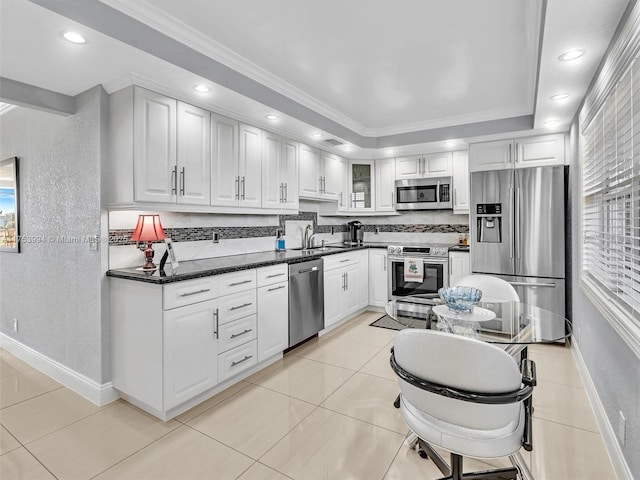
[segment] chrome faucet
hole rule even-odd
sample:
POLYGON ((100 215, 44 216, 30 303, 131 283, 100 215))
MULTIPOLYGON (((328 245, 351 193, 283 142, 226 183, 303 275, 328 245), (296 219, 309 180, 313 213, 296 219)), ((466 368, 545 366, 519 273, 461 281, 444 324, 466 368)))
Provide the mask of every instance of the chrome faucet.
POLYGON ((311 224, 307 224, 304 231, 303 240, 303 249, 308 249, 309 247, 309 241, 310 239, 309 234, 309 230, 310 230, 312 226, 311 224))
POLYGON ((314 231, 308 238, 308 242, 306 248, 308 249, 313 248, 313 238, 316 234, 314 231))

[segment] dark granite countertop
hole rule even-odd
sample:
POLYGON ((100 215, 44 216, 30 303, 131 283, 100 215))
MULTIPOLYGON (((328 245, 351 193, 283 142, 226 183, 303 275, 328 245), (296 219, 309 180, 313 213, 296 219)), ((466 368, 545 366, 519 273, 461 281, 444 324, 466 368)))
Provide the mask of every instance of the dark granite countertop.
POLYGON ((469 252, 469 245, 463 245, 457 244, 459 245, 454 245, 449 248, 449 251, 456 251, 469 252))
POLYGON ((105 275, 113 277, 158 284, 163 284, 255 268, 269 266, 284 263, 291 264, 298 263, 328 255, 337 254, 369 248, 386 247, 381 244, 368 243, 363 245, 355 246, 334 247, 328 246, 327 250, 314 250, 307 252, 299 250, 287 250, 283 252, 269 251, 211 258, 188 261, 180 261, 177 269, 174 273, 169 262, 165 265, 165 269, 162 273, 158 270, 150 272, 144 272, 138 267, 109 270, 105 275))

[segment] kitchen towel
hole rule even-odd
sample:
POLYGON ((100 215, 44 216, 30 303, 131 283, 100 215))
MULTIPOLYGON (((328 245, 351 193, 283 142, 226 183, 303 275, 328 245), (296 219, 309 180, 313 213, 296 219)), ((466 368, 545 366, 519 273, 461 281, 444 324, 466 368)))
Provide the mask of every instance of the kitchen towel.
POLYGON ((424 276, 423 259, 414 257, 408 257, 404 259, 404 282, 423 282, 424 276))

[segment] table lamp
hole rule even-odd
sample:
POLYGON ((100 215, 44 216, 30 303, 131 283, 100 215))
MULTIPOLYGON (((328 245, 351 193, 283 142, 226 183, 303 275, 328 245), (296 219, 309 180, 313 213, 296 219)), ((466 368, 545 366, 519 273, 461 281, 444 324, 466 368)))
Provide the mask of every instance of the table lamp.
POLYGON ((156 269, 156 265, 153 263, 154 251, 152 247, 152 242, 166 239, 166 236, 158 214, 154 215, 139 215, 138 221, 134 232, 131 238, 132 241, 139 242, 147 242, 147 248, 144 250, 146 262, 142 268, 144 270, 152 270, 156 269))

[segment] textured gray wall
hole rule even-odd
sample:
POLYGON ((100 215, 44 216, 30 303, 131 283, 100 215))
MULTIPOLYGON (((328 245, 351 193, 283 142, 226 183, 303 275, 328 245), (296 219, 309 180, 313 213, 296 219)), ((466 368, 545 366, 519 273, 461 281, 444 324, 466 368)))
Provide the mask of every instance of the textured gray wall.
POLYGON ((572 284, 574 336, 610 422, 616 432, 618 425, 618 412, 622 411, 626 420, 626 443, 621 448, 634 477, 640 479, 640 402, 640 361, 582 291, 579 285, 579 239, 578 224, 579 218, 578 205, 581 200, 577 193, 579 191, 580 171, 578 159, 578 128, 575 122, 571 129, 570 142, 571 161, 570 174, 570 203, 572 223, 571 227, 573 259, 572 275, 574 280, 572 284))
POLYGON ((49 237, 63 236, 72 239, 93 235, 106 236, 106 214, 101 208, 102 188, 101 163, 105 161, 106 138, 104 121, 108 106, 102 87, 96 87, 76 97, 77 113, 69 118, 25 108, 17 108, 0 117, 0 158, 19 156, 20 166, 21 235, 28 238, 42 237, 48 240, 40 243, 22 242, 20 254, 0 253, 0 330, 27 346, 100 383, 109 380, 110 370, 107 290, 104 274, 106 267, 106 244, 97 251, 91 251, 88 243, 66 243, 49 237), (19 320, 19 330, 17 334, 12 331, 12 318, 19 320))

